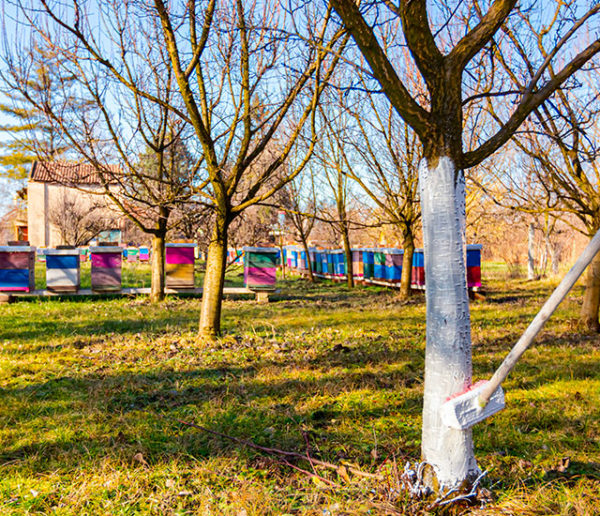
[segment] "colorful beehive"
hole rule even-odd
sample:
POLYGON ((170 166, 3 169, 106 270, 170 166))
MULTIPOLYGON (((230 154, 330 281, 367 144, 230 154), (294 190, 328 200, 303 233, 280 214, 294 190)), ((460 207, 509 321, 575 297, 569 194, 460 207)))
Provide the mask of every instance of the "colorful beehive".
POLYGON ((167 243, 166 246, 165 264, 166 262, 166 286, 169 288, 194 288, 195 284, 194 277, 194 266, 195 260, 194 249, 197 244, 191 243, 167 243))
POLYGON ((415 249, 413 256, 413 262, 411 278, 411 288, 423 289, 425 286, 425 277, 424 254, 423 249, 415 249))
POLYGON ((404 251, 399 249, 391 248, 386 250, 385 257, 386 277, 386 281, 393 283, 398 283, 401 281, 402 269, 402 263, 404 251))
POLYGON ((353 273, 354 278, 358 280, 362 280, 364 275, 363 256, 363 249, 352 249, 352 253, 353 273))
POLYGON ((306 252, 302 249, 299 253, 299 263, 298 267, 300 271, 301 272, 305 272, 307 269, 307 264, 306 260, 307 260, 306 252))
POLYGON ((481 287, 481 253, 482 245, 478 244, 474 244, 472 245, 467 245, 466 265, 467 267, 467 284, 469 289, 476 289, 481 287))
POLYGON ((251 247, 246 247, 244 250, 244 282, 246 287, 255 290, 274 290, 276 282, 277 260, 277 249, 273 248, 251 247))
POLYGON ((335 269, 334 274, 336 278, 340 279, 344 278, 346 274, 346 270, 345 255, 343 249, 337 249, 332 251, 332 253, 334 256, 334 263, 335 269))
POLYGON ((292 264, 291 268, 292 268, 297 271, 299 268, 299 252, 298 248, 294 247, 291 251, 292 260, 292 264))
POLYGON ((138 262, 139 258, 139 249, 138 249, 134 247, 130 247, 126 248, 126 254, 127 262, 131 263, 135 263, 138 262))
POLYGON ((324 276, 328 276, 328 256, 329 250, 325 249, 324 249, 320 251, 321 263, 320 270, 320 274, 324 276))
POLYGON ((371 281, 374 277, 374 250, 367 248, 363 250, 363 277, 365 281, 371 281))
POLYGON ((314 247, 309 249, 309 256, 311 267, 312 272, 313 270, 313 274, 316 270, 316 247, 315 249, 314 247))
POLYGON ((374 252, 374 262, 373 279, 379 281, 386 281, 386 249, 377 248, 374 252))
POLYGON ((83 262, 87 262, 89 258, 89 248, 81 248, 79 249, 80 255, 80 261, 83 262))
POLYGON ((314 264, 313 273, 317 274, 321 274, 322 266, 322 264, 321 251, 315 248, 314 251, 314 264))
POLYGON ((229 257, 230 259, 228 261, 233 264, 242 265, 243 263, 243 250, 239 249, 231 249, 229 252, 229 257))
POLYGON ((38 247, 36 251, 37 261, 40 262, 45 262, 46 260, 46 253, 45 255, 46 248, 44 247, 38 247))
POLYGON ((121 291, 122 248, 117 246, 99 246, 95 247, 90 247, 91 271, 91 286, 93 291, 104 292, 121 291))
POLYGON ((55 292, 77 292, 80 286, 80 250, 77 248, 73 249, 46 249, 46 289, 55 292))
POLYGON ((327 273, 328 277, 334 277, 335 275, 335 259, 334 250, 328 250, 327 253, 327 273))
POLYGON ((150 251, 148 247, 140 247, 139 250, 139 261, 142 262, 148 262, 150 259, 150 251))
POLYGON ((35 247, 25 246, 2 246, 0 249, 0 291, 17 292, 29 292, 35 289, 35 266, 36 252, 35 247))

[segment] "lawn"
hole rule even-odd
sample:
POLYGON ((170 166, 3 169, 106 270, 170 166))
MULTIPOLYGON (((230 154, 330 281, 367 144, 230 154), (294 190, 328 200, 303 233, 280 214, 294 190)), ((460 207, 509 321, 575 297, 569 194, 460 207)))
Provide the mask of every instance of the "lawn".
MULTIPOLYGON (((263 306, 251 300, 228 300, 223 304, 224 338, 210 344, 196 339, 200 299, 171 297, 155 306, 144 297, 67 300, 31 300, 0 306, 0 514, 7 514, 332 514, 424 514, 428 503, 412 500, 395 485, 395 471, 419 456, 425 322, 425 306, 421 293, 408 304, 399 304, 391 291, 373 287, 348 290, 345 286, 292 279, 281 283, 281 298, 263 306), (184 425, 182 420, 265 446, 304 453, 344 468, 331 472, 296 459, 286 462, 229 439, 184 425), (354 466, 383 478, 357 476, 348 471, 354 466)), ((458 507, 455 513, 496 514, 595 514, 600 504, 600 347, 598 336, 582 334, 574 323, 583 292, 579 287, 554 317, 506 383, 507 409, 474 428, 477 457, 494 497, 485 509, 458 507)), ((505 271, 498 267, 483 272, 487 299, 472 304, 475 378, 487 378, 526 326, 554 285, 552 281, 530 282, 505 278, 505 271)), ((132 281, 147 282, 147 271, 140 265, 132 281)))

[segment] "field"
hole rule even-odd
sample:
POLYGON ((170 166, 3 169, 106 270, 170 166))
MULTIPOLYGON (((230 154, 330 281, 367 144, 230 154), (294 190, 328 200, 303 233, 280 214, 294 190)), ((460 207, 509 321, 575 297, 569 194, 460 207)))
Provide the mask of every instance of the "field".
MULTIPOLYGON (((22 301, 0 308, 0 514, 320 514, 426 514, 428 503, 412 500, 396 486, 396 472, 419 457, 425 314, 423 294, 402 305, 389 290, 370 287, 349 291, 343 286, 294 279, 282 282, 280 298, 265 306, 250 300, 227 300, 224 305, 224 338, 210 344, 196 339, 200 299, 170 297, 160 305, 151 305, 145 297, 22 301), (264 446, 299 452, 342 467, 329 471, 299 459, 283 460, 217 434, 190 427, 181 420, 264 446), (349 470, 354 466, 382 478, 356 476, 349 470)), ((575 323, 582 292, 579 287, 562 307, 506 383, 507 409, 473 429, 479 466, 488 471, 486 485, 494 495, 486 508, 456 508, 452 512, 482 514, 597 514, 600 500, 600 348, 599 336, 582 334, 575 323)), ((487 300, 472 304, 475 378, 486 378, 527 325, 553 286, 553 281, 529 282, 507 278, 501 266, 484 267, 487 300)), ((130 281, 147 282, 148 272, 138 265, 130 281)), ((229 281, 239 283, 239 274, 232 274, 229 281)))

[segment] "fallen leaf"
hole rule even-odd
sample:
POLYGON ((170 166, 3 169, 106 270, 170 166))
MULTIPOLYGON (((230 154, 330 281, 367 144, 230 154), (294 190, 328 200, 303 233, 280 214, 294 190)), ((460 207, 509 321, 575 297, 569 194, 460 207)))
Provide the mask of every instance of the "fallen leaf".
POLYGON ((138 452, 133 457, 133 461, 141 464, 144 466, 148 466, 148 464, 144 457, 142 453, 138 452))
POLYGON ((348 474, 346 467, 342 465, 337 468, 337 472, 340 477, 345 481, 349 483, 351 482, 351 480, 348 474))
POLYGON ((565 457, 560 459, 556 468, 557 471, 563 473, 569 468, 571 460, 570 457, 565 457))

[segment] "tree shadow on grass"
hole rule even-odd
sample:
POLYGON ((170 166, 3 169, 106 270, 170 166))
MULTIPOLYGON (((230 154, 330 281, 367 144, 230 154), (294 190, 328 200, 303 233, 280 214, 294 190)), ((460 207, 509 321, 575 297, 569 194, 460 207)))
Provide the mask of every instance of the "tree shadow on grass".
MULTIPOLYGON (((18 428, 39 428, 28 438, 31 442, 10 447, 8 438, 0 457, 0 463, 6 464, 25 460, 38 474, 53 468, 70 469, 79 461, 92 461, 108 455, 141 451, 149 458, 181 455, 204 456, 239 454, 240 445, 182 426, 175 419, 188 419, 229 435, 256 440, 258 444, 286 446, 303 449, 303 439, 300 424, 318 429, 319 445, 326 456, 329 448, 337 451, 341 445, 351 448, 353 443, 360 448, 357 432, 350 430, 357 424, 373 423, 381 418, 389 418, 391 412, 419 420, 421 395, 420 390, 398 387, 412 378, 413 372, 395 371, 377 375, 355 371, 336 377, 293 379, 286 378, 270 379, 260 378, 255 366, 209 368, 190 371, 116 375, 100 377, 93 375, 81 378, 62 377, 22 388, 0 390, 0 405, 11 407, 8 425, 14 429, 15 442, 25 442, 18 428), (348 392, 376 389, 379 381, 397 387, 385 397, 390 403, 381 400, 381 392, 371 401, 366 393, 362 401, 344 404, 342 399, 348 392), (317 397, 315 408, 307 408, 304 401, 317 397), (55 437, 61 430, 70 435, 55 437), (74 436, 68 431, 77 428, 74 436), (340 421, 349 423, 338 427, 340 421), (290 437, 290 426, 295 429, 290 437)), ((410 439, 416 439, 419 425, 415 423, 410 439)))

